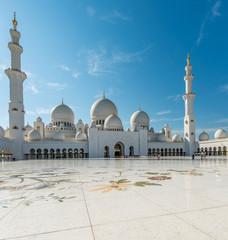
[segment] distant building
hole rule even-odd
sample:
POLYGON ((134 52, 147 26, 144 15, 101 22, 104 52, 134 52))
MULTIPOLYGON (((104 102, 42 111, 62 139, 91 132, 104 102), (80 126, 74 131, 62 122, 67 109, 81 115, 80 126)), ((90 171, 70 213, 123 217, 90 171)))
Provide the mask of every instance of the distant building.
POLYGON ((190 156, 195 153, 205 152, 209 155, 227 155, 228 142, 227 133, 221 128, 216 131, 214 140, 210 140, 208 134, 204 132, 199 135, 199 143, 195 139, 195 119, 193 111, 193 101, 196 95, 192 90, 192 85, 193 75, 189 55, 187 59, 185 82, 186 88, 183 98, 185 102, 184 133, 184 140, 180 135, 176 134, 172 137, 172 131, 167 123, 160 132, 154 132, 154 128, 150 128, 150 120, 148 114, 140 109, 131 116, 130 122, 131 128, 125 131, 119 117, 117 108, 113 102, 104 96, 93 104, 90 111, 91 121, 91 125, 85 124, 80 118, 75 125, 75 117, 72 109, 62 102, 51 110, 51 122, 46 125, 39 116, 32 126, 24 124, 23 83, 27 77, 25 73, 21 71, 21 55, 24 49, 19 45, 20 33, 17 29, 17 22, 14 15, 13 25, 13 29, 10 29, 11 40, 8 44, 11 54, 11 68, 4 70, 10 82, 9 121, 9 127, 5 130, 0 126, 0 154, 1 158, 30 159, 80 158, 86 157, 97 158, 109 157, 158 155, 165 156, 190 156))

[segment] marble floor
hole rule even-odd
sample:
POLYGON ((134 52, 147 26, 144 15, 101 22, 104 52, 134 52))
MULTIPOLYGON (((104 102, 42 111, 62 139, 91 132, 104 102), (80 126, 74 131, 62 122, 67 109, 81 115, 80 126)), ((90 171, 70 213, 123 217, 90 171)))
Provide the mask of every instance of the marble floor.
POLYGON ((44 240, 69 240, 73 239, 86 240, 142 240, 224 240, 228 239, 228 159, 188 160, 181 159, 173 160, 154 160, 146 159, 106 160, 100 159, 60 160, 30 160, 11 162, 0 162, 0 240, 15 239, 29 240, 33 239, 44 240))

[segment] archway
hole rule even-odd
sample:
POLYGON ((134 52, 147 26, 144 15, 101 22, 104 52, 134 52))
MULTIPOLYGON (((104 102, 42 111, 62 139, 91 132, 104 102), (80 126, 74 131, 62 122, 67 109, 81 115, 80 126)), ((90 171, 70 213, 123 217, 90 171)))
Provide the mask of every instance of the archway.
POLYGON ((124 146, 121 142, 117 142, 119 143, 116 143, 114 147, 115 157, 119 157, 124 155, 124 146))

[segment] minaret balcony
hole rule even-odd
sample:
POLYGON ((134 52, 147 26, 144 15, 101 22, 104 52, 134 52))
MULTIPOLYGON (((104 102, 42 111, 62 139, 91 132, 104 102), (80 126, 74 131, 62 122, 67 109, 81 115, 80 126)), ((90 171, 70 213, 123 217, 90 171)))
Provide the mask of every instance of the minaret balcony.
POLYGON ((23 47, 18 44, 14 42, 9 42, 8 45, 8 49, 9 47, 10 51, 18 51, 21 55, 23 51, 23 47))
POLYGON ((9 79, 16 78, 22 81, 25 81, 23 80, 27 79, 27 75, 23 72, 19 71, 21 70, 15 69, 11 69, 9 68, 5 70, 5 74, 7 75, 9 79))

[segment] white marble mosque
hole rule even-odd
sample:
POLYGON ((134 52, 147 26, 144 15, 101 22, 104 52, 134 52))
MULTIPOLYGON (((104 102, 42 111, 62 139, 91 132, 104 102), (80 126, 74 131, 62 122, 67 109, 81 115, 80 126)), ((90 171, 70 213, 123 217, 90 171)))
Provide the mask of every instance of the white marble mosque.
POLYGON ((195 119, 193 109, 193 101, 196 95, 192 90, 192 86, 193 74, 191 73, 192 67, 188 54, 187 63, 185 68, 186 74, 184 78, 186 86, 185 93, 182 98, 185 102, 184 131, 184 140, 180 135, 176 134, 172 136, 172 130, 167 123, 160 132, 155 132, 153 127, 150 127, 150 120, 148 114, 139 108, 130 118, 130 129, 124 129, 121 120, 118 116, 118 110, 115 104, 104 96, 92 105, 90 112, 91 120, 91 124, 86 124, 80 119, 76 121, 74 113, 70 107, 62 103, 54 107, 51 112, 50 123, 46 124, 43 122, 41 117, 37 117, 32 126, 24 124, 24 117, 25 113, 23 99, 23 83, 27 77, 25 73, 21 71, 21 56, 23 49, 19 42, 21 35, 17 28, 17 22, 14 15, 13 26, 10 30, 11 40, 7 45, 11 53, 11 67, 5 70, 10 82, 9 117, 9 128, 4 129, 0 126, 0 152, 1 158, 8 159, 25 159, 88 158, 119 157, 155 155, 159 154, 162 156, 189 156, 203 152, 209 155, 227 155, 228 140, 226 131, 220 128, 215 132, 215 139, 209 139, 209 136, 205 131, 199 135, 199 142, 195 137, 195 119))

